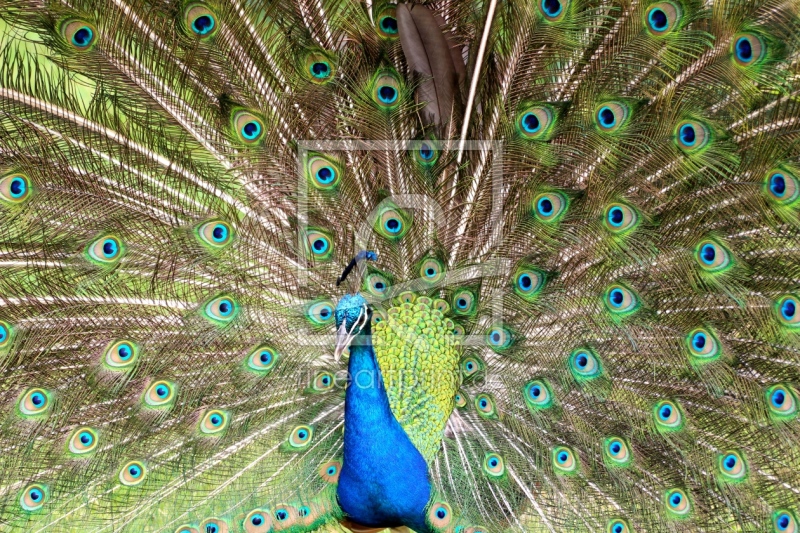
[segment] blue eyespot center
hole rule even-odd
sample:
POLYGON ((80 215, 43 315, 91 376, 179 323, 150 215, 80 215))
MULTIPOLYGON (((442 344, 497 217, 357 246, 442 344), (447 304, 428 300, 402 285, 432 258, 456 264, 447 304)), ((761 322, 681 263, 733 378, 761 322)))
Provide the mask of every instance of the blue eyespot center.
POLYGON ((125 345, 120 345, 117 350, 119 358, 123 360, 127 360, 132 354, 132 351, 129 346, 125 345))
POLYGON ((210 421, 212 425, 217 426, 219 426, 222 422, 222 417, 218 415, 215 414, 210 417, 210 421))
POLYGON ((396 18, 387 16, 381 19, 380 24, 382 31, 388 34, 394 34, 398 33, 398 24, 396 18))
POLYGON ((319 182, 325 184, 329 184, 334 180, 335 176, 335 171, 330 167, 326 166, 321 168, 317 171, 316 176, 319 182))
POLYGON ((657 31, 662 31, 666 29, 668 24, 668 18, 666 14, 663 10, 659 8, 655 8, 649 13, 648 19, 652 28, 657 31))
POLYGON ((82 432, 79 436, 79 440, 83 445, 87 446, 91 444, 93 440, 92 435, 87 432, 82 432))
POLYGON ((672 411, 671 407, 667 406, 663 406, 659 412, 659 415, 662 420, 668 420, 672 413, 672 411))
POLYGON ((522 124, 525 131, 529 133, 534 133, 540 129, 541 125, 539 118, 535 114, 531 113, 526 113, 522 119, 522 124))
POLYGON ((531 388, 531 396, 534 398, 538 398, 541 394, 541 387, 537 385, 531 388))
POLYGON ((138 477, 140 473, 140 469, 136 466, 130 466, 128 471, 130 475, 134 477, 138 477))
POLYGON ((106 239, 103 243, 102 249, 105 257, 109 258, 113 257, 117 254, 118 250, 118 246, 117 242, 113 239, 106 239))
POLYGON ((430 145, 426 143, 422 143, 420 150, 420 156, 425 160, 429 160, 433 158, 434 153, 430 145))
POLYGON ((772 175, 770 179, 770 189, 772 193, 776 196, 781 197, 785 194, 786 189, 786 185, 785 178, 782 174, 777 173, 772 175))
POLYGON ((624 214, 621 208, 617 207, 613 207, 609 212, 609 220, 610 224, 616 227, 620 226, 624 219, 624 214))
POLYGON ((674 507, 679 506, 682 500, 682 496, 679 494, 675 494, 671 496, 670 501, 671 505, 674 507))
POLYGON ((313 76, 320 78, 324 78, 330 76, 330 67, 327 63, 323 62, 316 62, 311 65, 310 70, 313 76))
POLYGON ((469 371, 473 370, 474 368, 474 363, 470 362, 469 361, 466 365, 466 369, 469 371))
POLYGON ((336 475, 335 474, 337 470, 335 466, 330 466, 327 470, 327 474, 330 476, 336 475))
POLYGON ((784 318, 788 320, 793 319, 796 313, 796 302, 791 299, 786 299, 781 306, 781 313, 784 318))
POLYGON ((557 457, 558 462, 563 464, 565 462, 568 460, 568 454, 565 452, 563 451, 559 453, 557 457))
POLYGON ((494 331, 491 336, 491 338, 492 342, 496 344, 500 342, 501 338, 500 332, 494 331))
POLYGON ((224 316, 228 315, 232 312, 233 308, 233 304, 230 300, 224 299, 219 304, 219 313, 224 316))
POLYGON ((260 526, 263 522, 263 518, 260 514, 256 514, 251 517, 251 523, 255 526, 260 526))
POLYGON ((447 514, 447 510, 441 507, 437 509, 436 514, 437 518, 442 519, 446 518, 447 514))
POLYGON ((192 24, 192 28, 194 32, 200 35, 204 35, 210 32, 214 28, 215 24, 214 18, 207 14, 206 15, 202 15, 196 18, 192 24))
POLYGON ((541 214, 545 216, 549 216, 553 211, 553 204, 551 200, 547 198, 543 198, 539 200, 539 201, 537 206, 541 214))
POLYGON ((11 180, 10 188, 10 192, 12 197, 17 198, 23 196, 27 188, 24 179, 17 177, 11 180))
POLYGON ((786 399, 785 394, 782 390, 778 390, 773 393, 771 401, 775 406, 780 408, 784 403, 786 399))
POLYGON ((212 232, 212 236, 214 241, 219 242, 224 241, 228 235, 228 231, 226 227, 222 224, 218 224, 213 228, 212 232))
POLYGON ((246 139, 251 140, 255 139, 261 132, 261 126, 258 122, 254 121, 248 121, 242 128, 242 134, 246 139))
POLYGON ((611 445, 610 449, 613 454, 617 454, 621 451, 621 447, 619 443, 615 442, 611 445))
POLYGON ((76 31, 73 35, 72 40, 73 44, 79 47, 84 47, 88 46, 91 42, 93 38, 93 33, 91 29, 85 26, 83 26, 76 31))
POLYGON ((530 289, 533 283, 531 277, 527 274, 522 274, 519 279, 519 283, 521 288, 526 290, 530 289))
POLYGON ((623 292, 619 289, 613 289, 610 294, 609 298, 611 303, 615 307, 620 307, 624 300, 624 296, 623 292))
POLYGON ((613 528, 613 533, 622 533, 624 529, 622 524, 616 524, 613 528))
POLYGON ((269 352, 263 351, 265 352, 261 352, 259 359, 264 364, 268 364, 271 360, 272 356, 269 352))
POLYGON ((783 530, 787 529, 790 523, 790 518, 787 514, 783 514, 778 517, 777 522, 778 527, 782 530, 783 530))
POLYGON ((433 268, 427 268, 425 273, 427 277, 434 277, 436 273, 435 269, 433 268))
POLYGON ((283 521, 287 519, 288 517, 288 513, 284 510, 278 510, 276 513, 276 517, 279 521, 283 521))
POLYGON ((168 394, 168 388, 162 385, 159 385, 156 389, 156 394, 161 398, 165 398, 168 394))
POLYGON ((707 244, 702 247, 701 252, 701 257, 704 263, 708 264, 712 264, 716 258, 716 254, 715 245, 707 244))
POLYGON ((701 350, 705 347, 706 343, 706 335, 702 333, 696 333, 693 339, 693 345, 697 350, 701 350))
POLYGON ((737 461, 736 457, 732 455, 728 455, 725 459, 723 463, 726 470, 730 470, 734 468, 736 466, 737 462, 737 461))
POLYGON ((467 306, 467 300, 464 298, 459 298, 457 301, 457 306, 462 309, 465 309, 467 306))
POLYGON ((394 102, 397 98, 397 90, 390 86, 381 86, 378 90, 378 96, 381 102, 386 104, 390 104, 394 102))
POLYGON ((615 116, 612 110, 608 107, 604 107, 599 111, 598 115, 600 123, 605 127, 611 127, 615 125, 616 120, 615 116))
POLYGON ((305 430, 300 430, 297 435, 300 440, 304 440, 307 438, 308 434, 305 430))
POLYGON ((488 401, 485 399, 481 399, 479 403, 480 407, 483 408, 487 408, 488 406, 488 401))
POLYGON ((391 233, 397 233, 401 230, 402 224, 398 219, 394 218, 389 218, 384 225, 385 229, 391 233))
POLYGON ((206 533, 218 533, 218 529, 216 525, 214 524, 207 524, 205 530, 206 528, 206 533))
POLYGON ((753 57, 752 43, 750 41, 747 37, 742 37, 737 41, 736 46, 736 51, 737 55, 741 60, 745 62, 749 62, 753 57))
POLYGON ((696 140, 696 132, 694 127, 690 124, 685 124, 680 128, 679 133, 680 139, 683 144, 687 146, 691 146, 695 144, 696 140))
POLYGON ((576 359, 576 363, 579 367, 584 368, 587 366, 588 362, 588 357, 584 354, 579 354, 576 359))
POLYGON ((34 393, 31 397, 31 401, 34 405, 38 407, 44 404, 45 400, 44 395, 41 395, 43 394, 36 392, 38 393, 34 393))
POLYGON ((39 500, 42 498, 42 494, 40 490, 38 489, 32 489, 29 493, 29 495, 30 499, 34 501, 34 502, 39 500))
POLYGON ((545 14, 550 17, 554 17, 558 16, 561 12, 563 8, 560 0, 542 0, 542 8, 545 14))

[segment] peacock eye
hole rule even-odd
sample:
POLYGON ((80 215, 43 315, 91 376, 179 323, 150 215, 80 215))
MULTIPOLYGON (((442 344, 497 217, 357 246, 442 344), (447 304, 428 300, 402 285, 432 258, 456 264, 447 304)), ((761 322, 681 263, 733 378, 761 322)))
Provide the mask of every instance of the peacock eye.
POLYGON ((538 0, 538 6, 541 13, 548 22, 557 22, 563 19, 566 14, 569 0, 538 0))
POLYGON ((32 388, 23 393, 17 403, 18 414, 24 418, 39 417, 46 414, 50 409, 52 404, 50 392, 44 389, 38 388, 32 388))
POLYGON ((566 197, 562 194, 558 192, 541 193, 535 198, 533 203, 534 207, 534 215, 541 221, 547 223, 553 223, 559 220, 565 212, 568 205, 566 197))
POLYGON ((223 520, 216 518, 209 518, 200 523, 199 527, 200 531, 206 533, 229 533, 229 528, 227 523, 223 520))
POLYGON ((78 429, 73 432, 68 441, 68 450, 76 456, 88 454, 96 450, 98 443, 98 437, 96 431, 88 427, 84 427, 78 429))
POLYGON ((724 481, 731 483, 737 483, 746 479, 748 472, 747 464, 742 454, 734 450, 718 455, 718 471, 724 481))
POLYGON ((596 354, 591 350, 587 348, 581 348, 572 352, 569 359, 569 367, 574 377, 579 380, 590 379, 598 377, 602 372, 602 368, 599 360, 596 354))
POLYGON ((691 510, 690 501, 687 494, 682 489, 673 489, 665 492, 665 502, 668 512, 673 515, 680 516, 684 516, 689 514, 691 510))
POLYGON ((711 134, 708 126, 698 121, 690 120, 679 123, 675 131, 676 142, 679 148, 687 153, 695 153, 700 151, 707 146, 711 139, 711 134))
POLYGON ((231 226, 226 222, 219 220, 214 220, 203 224, 198 228, 196 234, 200 241, 214 249, 221 249, 232 242, 233 236, 233 232, 231 226))
POLYGON ((720 273, 730 268, 733 264, 730 251, 721 244, 711 240, 705 240, 700 242, 696 249, 695 253, 696 259, 700 267, 707 272, 716 273, 720 273))
POLYGON ((393 74, 384 73, 377 76, 374 82, 372 94, 373 100, 377 103, 379 107, 386 109, 392 109, 400 102, 400 83, 393 74))
POLYGON ((491 395, 485 393, 481 393, 475 396, 474 403, 478 413, 483 418, 497 418, 497 414, 495 402, 491 395))
POLYGON ((698 328, 690 332, 686 339, 686 343, 692 358, 701 362, 707 362, 717 359, 721 353, 719 342, 714 334, 710 330, 703 328, 698 328))
POLYGON ((309 229, 306 233, 307 254, 317 260, 326 261, 332 257, 334 249, 333 243, 330 236, 324 231, 317 229, 309 229))
POLYGON ((203 39, 210 37, 216 33, 218 24, 216 15, 206 6, 202 4, 189 4, 184 11, 184 21, 186 25, 193 34, 203 39))
POLYGON ((796 328, 800 327, 800 314, 799 310, 800 306, 800 302, 795 295, 784 295, 777 300, 775 306, 775 311, 780 322, 785 326, 791 328, 796 328))
POLYGON ((328 158, 320 156, 312 156, 308 161, 306 172, 312 185, 316 188, 324 191, 328 191, 334 189, 340 181, 341 172, 338 165, 328 158))
POLYGON ((764 187, 767 197, 772 201, 780 205, 792 205, 800 196, 800 184, 797 179, 793 174, 783 170, 774 169, 767 174, 765 181, 764 187))
POLYGON ((609 311, 615 315, 624 316, 632 313, 637 310, 640 304, 638 298, 634 292, 627 288, 618 284, 614 284, 607 289, 604 298, 604 302, 609 311))
POLYGON ((106 235, 95 240, 86 247, 86 255, 88 259, 96 264, 103 266, 107 266, 115 264, 121 258, 124 253, 124 247, 120 239, 113 235, 106 235))
POLYGON ((789 386, 782 384, 778 384, 770 387, 766 390, 766 400, 769 411, 772 417, 779 420, 789 420, 796 417, 798 410, 797 405, 798 401, 795 392, 789 386))
POLYGON ((609 102, 598 106, 595 111, 595 121, 600 130, 608 133, 616 131, 628 121, 630 113, 630 109, 626 104, 619 102, 609 102))
POLYGON ((315 326, 326 326, 332 324, 335 319, 333 302, 329 300, 321 300, 310 303, 306 308, 306 316, 310 323, 315 326))
POLYGON ((38 483, 33 484, 29 485, 22 490, 19 500, 20 506, 25 510, 30 512, 40 510, 49 498, 49 489, 46 485, 38 483))
POLYGON ((798 533, 798 528, 797 519, 792 511, 786 510, 774 510, 772 520, 776 533, 798 533))
POLYGON ((556 472, 563 475, 570 475, 577 472, 579 464, 573 450, 565 446, 558 446, 552 449, 552 462, 556 472))
POLYGON ((426 140, 417 141, 412 144, 413 154, 416 161, 423 166, 428 167, 434 164, 438 160, 439 154, 439 148, 433 140, 429 139, 424 139, 426 140))
POLYGON ((647 9, 645 15, 646 24, 647 28, 651 34, 658 36, 666 35, 676 29, 680 22, 682 15, 681 7, 675 3, 667 1, 654 4, 647 9))
POLYGON ((316 392, 324 392, 332 389, 334 385, 334 376, 330 372, 324 371, 318 374, 312 381, 312 390, 316 392))
POLYGON ((409 215, 398 208, 385 208, 379 214, 375 223, 375 229, 377 233, 390 240, 397 240, 401 238, 407 233, 410 228, 411 220, 409 215))
POLYGON ((234 130, 240 141, 246 144, 251 145, 256 143, 261 140, 265 132, 263 120, 252 113, 240 110, 234 113, 232 120, 234 130))
POLYGON ((756 35, 751 33, 736 34, 732 40, 731 51, 735 63, 743 67, 748 67, 758 63, 765 57, 767 49, 766 45, 763 39, 756 35))
POLYGON ((608 522, 608 526, 606 532, 609 533, 631 533, 630 527, 626 521, 620 518, 615 518, 608 522))
POLYGON ((374 273, 368 275, 365 280, 365 285, 368 292, 375 296, 381 296, 385 295, 390 287, 390 283, 386 277, 380 274, 374 273))
POLYGON ((305 71, 311 81, 318 84, 322 84, 327 82, 333 77, 334 69, 334 64, 327 56, 318 52, 309 54, 306 58, 305 63, 306 68, 305 71))
POLYGON ((227 430, 229 423, 229 416, 227 412, 217 409, 206 411, 201 417, 199 424, 199 430, 203 436, 219 436, 227 430))
POLYGON ((162 380, 152 383, 145 392, 143 398, 145 406, 152 409, 165 409, 171 407, 174 403, 176 395, 175 386, 172 382, 162 380))
POLYGON ((538 105, 524 109, 522 112, 518 113, 517 126, 519 133, 525 138, 533 140, 546 140, 554 125, 554 114, 553 109, 549 106, 538 105))
POLYGON ((523 396, 528 406, 537 409, 545 409, 551 406, 553 402, 553 397, 548 383, 542 379, 537 379, 526 383, 523 389, 523 396))
POLYGON ((105 366, 111 370, 119 371, 123 370, 127 370, 133 367, 139 356, 138 345, 130 341, 123 340, 119 340, 112 343, 105 351, 103 359, 105 366))
POLYGON ((497 352, 502 352, 509 348, 513 343, 513 334, 509 329, 501 325, 496 325, 491 327, 486 334, 486 342, 491 349, 497 352))
POLYGON ((533 301, 540 294, 545 282, 545 276, 543 272, 537 269, 529 268, 522 268, 515 273, 514 280, 514 292, 522 298, 529 301, 533 301))
POLYGON ((616 467, 624 467, 629 465, 632 460, 632 454, 629 446, 625 440, 620 437, 613 436, 605 439, 603 448, 607 464, 616 467))
POLYGON ((477 297, 471 290, 463 289, 454 293, 451 302, 451 308, 456 315, 474 315, 477 309, 477 297))
POLYGON ((203 308, 202 313, 204 317, 213 322, 220 324, 226 324, 231 322, 237 315, 239 311, 239 307, 236 301, 231 296, 219 296, 207 302, 203 308))
POLYGON ((396 8, 392 7, 384 10, 377 16, 377 30, 380 35, 385 38, 396 38, 398 34, 398 23, 396 17, 396 8))
POLYGON ((604 219, 605 227, 614 234, 622 234, 631 231, 638 225, 639 217, 635 209, 625 204, 619 203, 613 203, 606 207, 604 219))
POLYGON ((29 178, 23 174, 16 173, 0 178, 0 201, 12 205, 21 203, 28 199, 31 192, 31 187, 29 178))
POLYGON ((471 377, 483 369, 483 364, 481 360, 474 356, 470 356, 461 361, 461 370, 465 378, 471 377))
POLYGON ((74 49, 80 51, 89 50, 96 41, 97 32, 93 25, 81 20, 67 20, 61 24, 61 33, 66 42, 74 49))
POLYGON ((277 352, 272 348, 265 345, 261 345, 249 353, 246 359, 248 369, 260 374, 266 374, 274 367, 277 362, 278 358, 277 352))
POLYGON ((339 478, 339 474, 341 469, 341 461, 330 461, 322 465, 319 470, 320 475, 325 482, 332 483, 337 483, 339 478))
POLYGON ((301 451, 307 449, 311 444, 314 433, 313 427, 306 425, 301 425, 292 430, 287 437, 287 442, 291 450, 296 451, 301 451))
POLYGON ((120 471, 118 477, 121 483, 126 486, 135 486, 141 484, 145 479, 147 470, 143 462, 139 461, 132 461, 125 464, 120 471))
POLYGON ((669 400, 657 402, 653 409, 653 415, 656 426, 660 431, 665 432, 676 431, 682 429, 684 422, 684 417, 677 403, 669 400))
POLYGON ((436 501, 430 505, 427 518, 430 525, 437 531, 445 530, 450 524, 453 518, 451 508, 446 502, 436 501))
POLYGON ((430 284, 433 284, 441 280, 444 275, 445 270, 443 264, 435 258, 430 258, 423 261, 420 267, 419 273, 421 279, 430 284))
POLYGON ((8 323, 4 321, 0 320, 0 351, 2 351, 6 348, 10 346, 14 336, 14 328, 8 323))

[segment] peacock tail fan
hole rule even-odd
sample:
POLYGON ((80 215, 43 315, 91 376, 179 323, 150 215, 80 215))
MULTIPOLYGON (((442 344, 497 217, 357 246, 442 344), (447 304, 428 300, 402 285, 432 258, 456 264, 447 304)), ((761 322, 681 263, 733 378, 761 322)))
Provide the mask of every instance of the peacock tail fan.
MULTIPOLYGON (((1 0, 0 5, 0 530, 12 532, 172 532, 189 533, 364 531, 421 523, 417 533, 540 532, 797 532, 800 515, 800 99, 800 4, 795 0, 445 0, 416 4, 323 0, 1 0), (430 499, 411 522, 353 524, 340 504, 349 355, 335 351, 341 271, 365 250, 375 251, 346 280, 367 301, 374 350, 390 412, 427 466, 430 499)), ((383 473, 402 476, 404 464, 385 464, 383 473)))

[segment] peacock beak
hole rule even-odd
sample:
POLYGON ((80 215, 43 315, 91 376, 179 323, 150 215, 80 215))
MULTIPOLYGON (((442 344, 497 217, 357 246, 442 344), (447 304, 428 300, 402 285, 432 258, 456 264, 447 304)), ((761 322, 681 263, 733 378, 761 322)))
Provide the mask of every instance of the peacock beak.
POLYGON ((361 330, 369 319, 369 312, 367 307, 365 304, 361 309, 358 317, 349 331, 346 326, 346 321, 343 321, 336 333, 336 343, 334 353, 334 358, 337 364, 340 362, 342 352, 348 347, 349 347, 352 341, 361 330))

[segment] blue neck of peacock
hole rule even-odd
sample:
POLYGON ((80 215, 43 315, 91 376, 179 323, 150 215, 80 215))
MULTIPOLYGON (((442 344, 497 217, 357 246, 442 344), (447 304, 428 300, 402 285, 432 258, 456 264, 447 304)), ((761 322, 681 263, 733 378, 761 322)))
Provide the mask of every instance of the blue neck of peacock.
POLYGON ((349 370, 351 381, 346 391, 345 410, 343 465, 338 488, 339 502, 345 512, 356 522, 368 526, 380 526, 387 527, 405 525, 419 532, 427 531, 424 514, 431 492, 426 463, 392 413, 371 339, 369 324, 350 346, 349 370))

